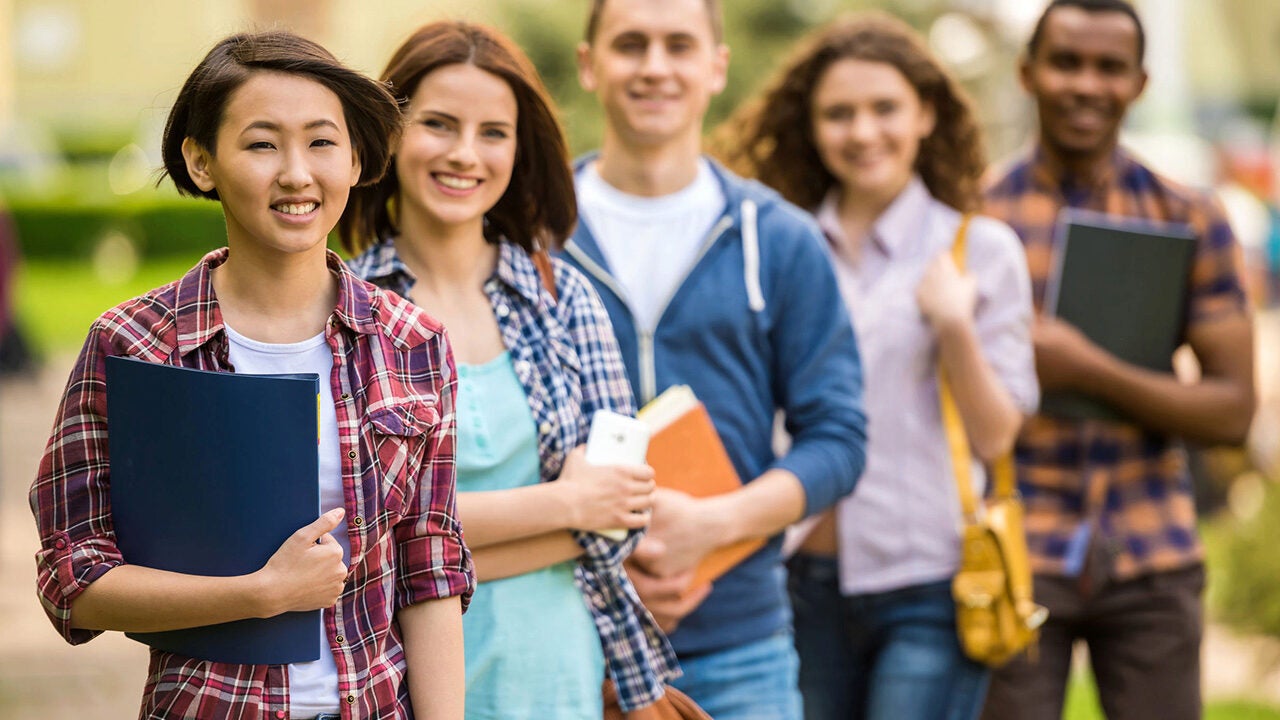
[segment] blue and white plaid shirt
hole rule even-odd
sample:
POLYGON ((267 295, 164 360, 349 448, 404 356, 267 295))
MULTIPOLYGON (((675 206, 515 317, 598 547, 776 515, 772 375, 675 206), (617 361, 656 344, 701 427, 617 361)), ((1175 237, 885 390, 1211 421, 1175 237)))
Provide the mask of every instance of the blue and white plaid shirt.
MULTIPOLYGON (((552 263, 559 301, 553 300, 543 287, 536 267, 527 253, 510 242, 501 243, 496 271, 484 285, 517 375, 525 391, 537 430, 542 482, 557 479, 567 452, 586 441, 592 415, 601 408, 632 416, 635 404, 609 318, 593 286, 576 270, 555 258, 552 263)), ((593 533, 574 532, 585 552, 576 569, 576 578, 594 618, 603 646, 609 675, 616 683, 621 708, 628 710, 649 705, 663 695, 663 684, 680 674, 674 651, 640 600, 621 565, 641 536, 634 531, 620 544, 593 533)), ((392 242, 379 242, 348 263, 357 276, 407 297, 416 279, 400 259, 392 242)))

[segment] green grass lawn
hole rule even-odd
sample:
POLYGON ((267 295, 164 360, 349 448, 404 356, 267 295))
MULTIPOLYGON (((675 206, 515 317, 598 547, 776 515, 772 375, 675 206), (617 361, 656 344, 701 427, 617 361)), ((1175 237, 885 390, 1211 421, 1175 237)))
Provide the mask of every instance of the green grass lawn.
MULTIPOLYGON (((1076 675, 1069 686, 1066 706, 1062 720, 1103 720, 1104 716, 1098 703, 1096 692, 1091 677, 1076 675)), ((1207 703, 1203 715, 1204 720, 1280 720, 1280 710, 1261 704, 1245 701, 1217 701, 1207 703)))
POLYGON ((24 260, 18 271, 15 300, 17 316, 38 353, 44 356, 77 351, 82 344, 92 321, 104 311, 121 302, 178 278, 195 263, 198 258, 145 260, 130 279, 114 282, 104 282, 88 260, 76 262, 35 259, 24 260))

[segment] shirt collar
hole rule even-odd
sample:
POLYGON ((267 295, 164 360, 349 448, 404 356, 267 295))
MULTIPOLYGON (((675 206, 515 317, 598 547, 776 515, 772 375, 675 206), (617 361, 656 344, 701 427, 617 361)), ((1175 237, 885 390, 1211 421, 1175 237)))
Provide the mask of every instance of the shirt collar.
POLYGON ((511 242, 504 241, 500 244, 498 261, 494 276, 513 290, 532 305, 537 307, 543 287, 541 276, 529 254, 511 242))
POLYGON ((1113 150, 1109 160, 1094 179, 1086 185, 1071 186, 1063 169, 1046 154, 1042 144, 1036 143, 1031 154, 1031 176, 1033 183, 1043 190, 1058 194, 1069 200, 1082 196, 1085 200, 1108 191, 1119 178, 1124 176, 1132 161, 1128 153, 1118 146, 1113 150))
MULTIPOLYGON (((178 280, 174 312, 179 354, 184 356, 204 345, 224 331, 225 326, 217 299, 212 288, 212 270, 225 262, 229 254, 229 248, 223 247, 209 253, 194 267, 178 280)), ((336 275, 339 283, 338 300, 332 317, 335 324, 341 324, 358 333, 369 334, 377 330, 373 317, 371 288, 351 274, 337 254, 326 249, 326 262, 329 270, 336 275)))
MULTIPOLYGON (((402 295, 408 295, 418 279, 399 257, 393 239, 377 242, 353 261, 363 276, 381 286, 390 288, 402 295)), ((531 258, 523 249, 508 241, 502 241, 499 246, 497 265, 491 278, 501 282, 533 305, 537 305, 542 287, 541 277, 531 258)))
MULTIPOLYGON (((871 240, 884 254, 892 256, 910 248, 908 244, 920 236, 919 228, 925 217, 931 196, 919 176, 913 175, 907 185, 881 214, 872 227, 870 233, 871 240)), ((816 220, 830 242, 843 252, 850 250, 850 239, 845 236, 838 215, 839 188, 833 188, 824 198, 816 212, 816 220)))

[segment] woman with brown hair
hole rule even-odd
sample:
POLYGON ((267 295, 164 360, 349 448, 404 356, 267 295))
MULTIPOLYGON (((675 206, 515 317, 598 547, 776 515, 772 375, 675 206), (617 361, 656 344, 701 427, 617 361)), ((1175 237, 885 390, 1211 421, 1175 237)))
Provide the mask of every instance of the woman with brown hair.
POLYGON ((978 128, 962 92, 909 26, 884 14, 862 14, 838 20, 806 39, 772 84, 717 131, 715 143, 733 169, 769 184, 791 201, 812 211, 825 234, 862 353, 869 424, 867 467, 856 491, 809 529, 789 566, 806 717, 828 719, 967 720, 978 715, 987 679, 986 669, 965 657, 958 643, 950 581, 959 565, 960 505, 937 398, 939 369, 950 378, 966 433, 977 456, 989 462, 1010 450, 1023 417, 1036 407, 1038 395, 1029 330, 1032 315, 1028 276, 1020 244, 1010 228, 990 218, 974 217, 967 224, 966 275, 952 260, 950 249, 980 201, 979 181, 985 165, 978 128))
POLYGON ((409 298, 445 323, 458 363, 458 507, 480 583, 464 621, 468 718, 600 719, 602 712, 601 684, 607 676, 616 683, 621 708, 637 712, 659 700, 676 667, 673 653, 628 580, 620 562, 634 547, 652 501, 653 473, 648 466, 592 466, 584 462, 583 448, 592 416, 598 409, 633 414, 633 399, 607 315, 591 285, 579 273, 544 253, 573 230, 577 207, 564 137, 543 84, 525 55, 495 29, 459 22, 437 22, 418 29, 393 55, 382 77, 400 102, 407 123, 388 174, 378 185, 356 191, 340 225, 344 246, 358 256, 350 264, 357 274, 409 298), (633 529, 624 540, 614 542, 594 530, 633 529))

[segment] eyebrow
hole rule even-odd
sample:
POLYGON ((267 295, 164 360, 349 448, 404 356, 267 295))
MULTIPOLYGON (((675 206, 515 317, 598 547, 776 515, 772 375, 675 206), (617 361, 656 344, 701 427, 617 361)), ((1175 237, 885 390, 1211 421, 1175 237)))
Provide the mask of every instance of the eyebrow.
MULTIPOLYGON (((245 127, 242 133, 257 129, 263 129, 277 132, 281 131, 281 125, 270 121, 260 120, 252 123, 245 127)), ((336 130, 340 129, 334 121, 327 119, 318 119, 306 123, 303 127, 304 130, 311 130, 320 127, 326 127, 336 130)))

